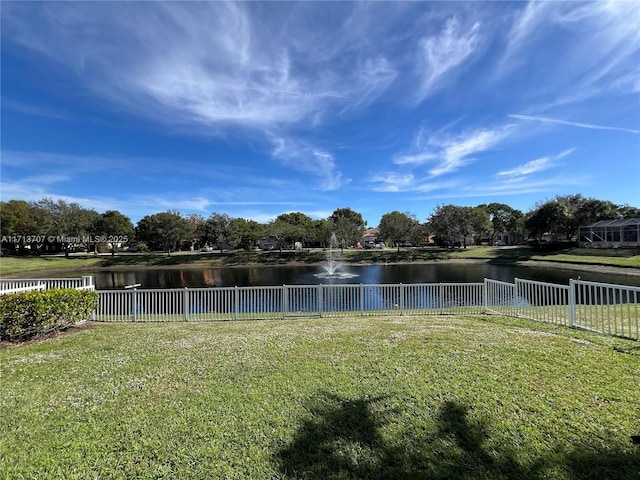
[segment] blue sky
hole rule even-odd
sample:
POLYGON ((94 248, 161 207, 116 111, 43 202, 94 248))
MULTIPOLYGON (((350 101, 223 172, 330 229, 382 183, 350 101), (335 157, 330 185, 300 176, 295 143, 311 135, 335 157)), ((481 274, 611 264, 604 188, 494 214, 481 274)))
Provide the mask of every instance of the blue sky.
POLYGON ((116 208, 137 222, 142 216, 171 209, 208 216, 212 211, 265 222, 282 213, 300 211, 314 218, 326 218, 337 208, 348 207, 363 214, 370 227, 378 225, 381 215, 395 210, 412 212, 423 222, 438 204, 474 205, 501 201, 526 212, 541 200, 574 193, 638 207, 640 203, 640 3, 636 2, 270 2, 223 3, 173 2, 1 2, 1 121, 1 199, 64 198, 100 212, 116 208))

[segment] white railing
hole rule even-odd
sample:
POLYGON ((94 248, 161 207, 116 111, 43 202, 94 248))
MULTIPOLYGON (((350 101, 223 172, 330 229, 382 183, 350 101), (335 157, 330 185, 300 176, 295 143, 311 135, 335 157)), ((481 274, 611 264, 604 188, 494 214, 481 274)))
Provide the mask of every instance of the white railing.
POLYGON ((639 324, 640 308, 640 287, 623 286, 577 280, 570 280, 570 287, 573 298, 570 308, 571 326, 591 330, 598 332, 640 340, 640 328, 639 324))
POLYGON ((91 289, 92 291, 95 287, 93 280, 93 276, 83 276, 79 278, 53 278, 31 279, 0 279, 0 294, 10 293, 14 293, 18 291, 29 291, 23 289, 38 286, 44 286, 43 289, 58 288, 91 289))
POLYGON ((483 283, 451 284, 391 284, 291 285, 260 287, 233 287, 166 289, 136 289, 99 291, 100 303, 94 318, 99 321, 163 321, 224 320, 279 318, 318 316, 323 317, 336 317, 352 315, 409 314, 480 314, 484 312, 483 283))
POLYGON ((570 314, 570 286, 552 284, 536 281, 524 280, 515 278, 515 289, 517 301, 515 308, 515 315, 521 317, 540 321, 568 326, 572 325, 570 314))
POLYGON ((11 288, 4 288, 0 289, 0 295, 5 294, 19 293, 26 292, 35 291, 46 290, 46 286, 43 284, 38 284, 34 285, 26 286, 22 286, 11 288))
MULTIPOLYGON (((380 315, 481 314, 486 312, 506 316, 524 318, 640 340, 640 287, 571 280, 568 286, 515 278, 514 283, 486 279, 481 283, 394 284, 283 285, 279 286, 158 289, 99 290, 99 306, 92 319, 108 322, 151 321, 203 321, 308 317, 337 317, 354 315, 380 315)), ((0 293, 55 288, 95 289, 92 276, 79 278, 59 279, 0 279, 0 293)))
POLYGON ((515 316, 517 313, 516 306, 518 302, 518 297, 516 291, 516 285, 506 282, 489 279, 485 279, 484 282, 485 307, 488 312, 508 316, 515 316))
POLYGON ((640 340, 640 287, 608 284, 575 280, 571 280, 568 286, 515 278, 515 284, 485 279, 486 297, 486 308, 488 312, 507 316, 518 317, 594 331, 602 333, 640 340))

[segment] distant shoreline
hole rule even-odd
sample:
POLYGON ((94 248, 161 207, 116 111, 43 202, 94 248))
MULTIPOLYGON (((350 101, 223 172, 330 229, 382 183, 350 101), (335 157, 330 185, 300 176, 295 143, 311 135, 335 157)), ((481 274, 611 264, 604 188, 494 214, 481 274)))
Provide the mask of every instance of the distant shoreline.
MULTIPOLYGON (((44 276, 59 273, 67 274, 76 272, 89 275, 93 272, 115 271, 150 270, 207 269, 254 267, 294 266, 298 265, 317 266, 324 265, 321 261, 307 262, 297 260, 268 263, 253 262, 230 264, 210 263, 180 263, 167 265, 159 264, 129 264, 123 265, 58 267, 24 271, 15 273, 3 274, 1 278, 27 278, 31 275, 44 276)), ((458 264, 493 264, 519 266, 533 266, 554 269, 559 269, 583 271, 592 271, 633 276, 640 276, 640 268, 594 264, 564 262, 560 261, 530 260, 480 259, 468 258, 470 259, 452 258, 448 259, 409 261, 403 260, 380 262, 353 261, 343 260, 346 265, 378 265, 382 264, 393 265, 413 264, 423 265, 449 263, 458 264)))

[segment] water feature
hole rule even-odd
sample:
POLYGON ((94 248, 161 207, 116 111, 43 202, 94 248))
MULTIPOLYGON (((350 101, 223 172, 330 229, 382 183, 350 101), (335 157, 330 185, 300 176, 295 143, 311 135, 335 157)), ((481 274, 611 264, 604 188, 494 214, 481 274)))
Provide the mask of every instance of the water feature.
POLYGON ((462 263, 438 262, 422 264, 418 263, 358 265, 339 265, 332 275, 326 275, 329 265, 289 265, 267 266, 205 267, 196 268, 192 267, 154 268, 85 272, 70 272, 62 276, 77 277, 81 275, 93 275, 98 289, 122 289, 126 285, 141 284, 141 288, 188 288, 248 286, 332 284, 345 283, 357 284, 426 283, 457 283, 480 282, 485 278, 510 282, 517 278, 567 285, 570 278, 607 283, 636 286, 640 286, 640 275, 617 273, 600 272, 594 269, 588 270, 480 263, 462 263))
POLYGON ((338 247, 337 237, 336 237, 335 233, 332 233, 330 240, 326 263, 322 267, 324 271, 313 275, 316 277, 322 279, 346 279, 358 277, 359 275, 345 270, 344 266, 338 259, 338 253, 333 250, 338 247))

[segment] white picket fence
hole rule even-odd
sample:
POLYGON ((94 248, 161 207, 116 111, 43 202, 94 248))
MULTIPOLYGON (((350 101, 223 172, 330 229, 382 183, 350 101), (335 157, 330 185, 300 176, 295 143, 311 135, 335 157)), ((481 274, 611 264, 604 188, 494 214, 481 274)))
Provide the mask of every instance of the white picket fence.
POLYGON ((487 289, 486 307, 488 312, 508 316, 525 318, 629 338, 640 341, 640 287, 626 286, 576 280, 571 279, 568 286, 518 279, 513 284, 484 279, 487 289))
POLYGON ((640 288, 592 282, 572 281, 570 308, 571 326, 591 330, 598 332, 640 340, 639 322, 640 310, 640 288))
POLYGON ((94 290, 95 286, 93 280, 93 276, 84 276, 77 278, 53 278, 31 279, 0 279, 0 295, 10 293, 14 293, 37 290, 44 290, 54 288, 73 288, 79 290, 94 290))
POLYGON ((464 284, 394 284, 376 285, 354 284, 328 285, 285 285, 281 286, 163 289, 139 289, 100 291, 100 304, 95 317, 97 321, 185 321, 259 319, 299 317, 336 317, 357 314, 361 315, 450 313, 467 314, 481 314, 484 310, 482 302, 484 283, 468 283, 464 284))
POLYGON ((20 293, 24 292, 35 291, 46 290, 46 286, 43 282, 38 284, 11 288, 0 288, 0 295, 3 294, 20 293))
MULTIPOLYGON (((514 284, 485 278, 482 283, 396 284, 283 285, 279 286, 157 289, 99 290, 99 308, 93 314, 93 320, 107 322, 154 321, 212 321, 266 319, 301 317, 339 317, 356 315, 423 315, 442 314, 475 315, 487 313, 524 318, 640 340, 640 287, 571 280, 567 286, 515 278, 514 284)), ((16 279, 0 279, 0 294, 54 288, 95 289, 92 276, 77 278, 16 279)))
POLYGON ((636 287, 572 280, 568 286, 518 279, 511 283, 485 279, 483 283, 393 284, 285 285, 281 286, 162 289, 139 289, 99 291, 100 305, 94 316, 94 320, 110 322, 149 321, 204 321, 266 319, 298 317, 336 317, 356 315, 403 315, 462 314, 475 315, 487 313, 524 318, 631 338, 639 341, 640 288, 636 287))

